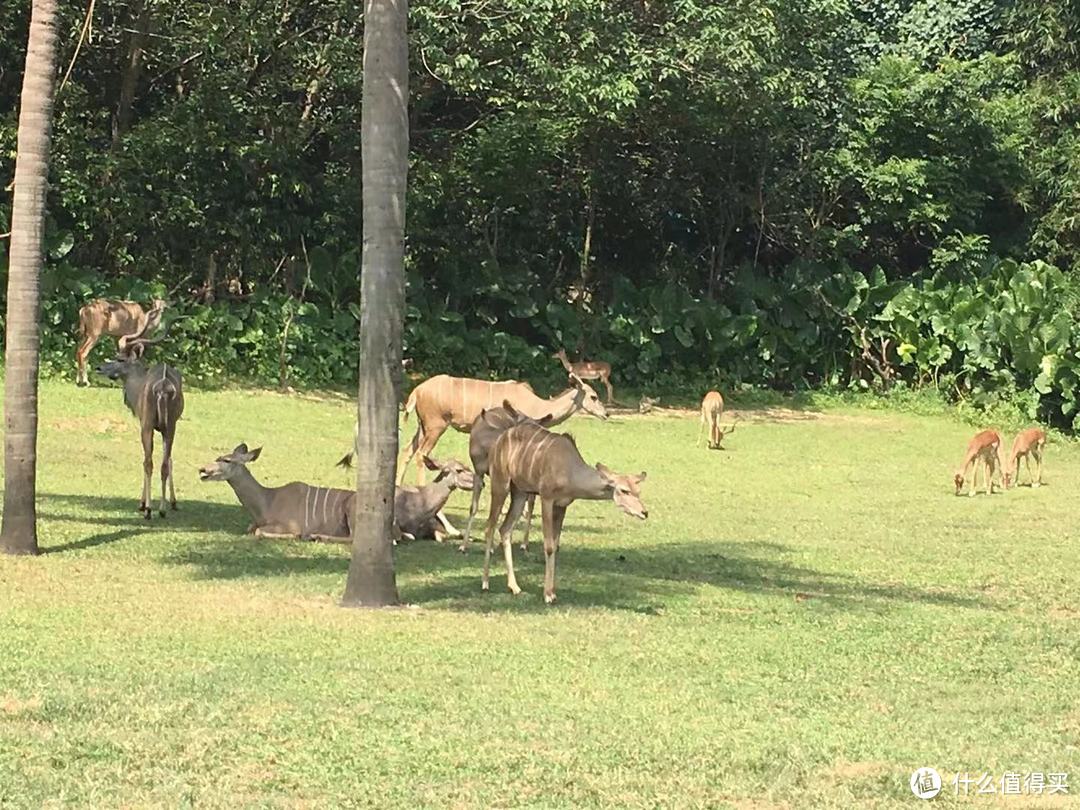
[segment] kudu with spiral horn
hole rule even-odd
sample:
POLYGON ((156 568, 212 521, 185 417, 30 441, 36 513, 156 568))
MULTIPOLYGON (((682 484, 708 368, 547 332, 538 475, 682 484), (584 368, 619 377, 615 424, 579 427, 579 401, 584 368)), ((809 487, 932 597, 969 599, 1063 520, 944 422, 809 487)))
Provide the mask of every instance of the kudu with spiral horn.
POLYGON ((159 343, 168 336, 169 324, 158 337, 152 339, 146 336, 161 323, 161 311, 150 317, 140 330, 120 338, 118 357, 98 367, 97 371, 112 380, 122 379, 124 403, 139 421, 144 455, 144 473, 140 509, 146 519, 151 517, 151 480, 153 472, 153 444, 155 431, 161 434, 163 443, 163 456, 161 468, 161 500, 159 512, 162 518, 166 513, 166 489, 169 495, 168 502, 175 511, 177 507, 172 465, 172 451, 177 422, 183 413, 184 405, 181 373, 175 368, 163 363, 147 367, 140 359, 146 347, 159 343))

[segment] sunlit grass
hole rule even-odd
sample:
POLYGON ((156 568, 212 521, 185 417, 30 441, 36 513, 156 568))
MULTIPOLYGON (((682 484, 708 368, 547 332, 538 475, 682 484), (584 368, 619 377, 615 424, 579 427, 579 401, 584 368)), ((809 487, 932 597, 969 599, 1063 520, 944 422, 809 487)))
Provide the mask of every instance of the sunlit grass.
MULTIPOLYGON (((0 560, 0 804, 101 806, 646 807, 847 807, 911 805, 908 774, 924 764, 945 772, 1072 771, 1080 793, 1080 561, 1075 526, 1080 454, 1061 441, 1047 448, 1046 488, 971 499, 952 497, 950 478, 972 429, 946 418, 845 410, 748 413, 720 453, 695 448, 697 418, 687 414, 620 415, 605 423, 579 416, 569 423, 586 458, 623 471, 645 471, 646 524, 622 517, 612 504, 578 503, 567 513, 555 608, 543 606, 540 543, 517 567, 524 595, 509 596, 500 562, 489 595, 480 593, 481 546, 466 555, 428 541, 397 548, 400 593, 416 609, 371 613, 339 609, 349 550, 343 547, 252 540, 242 534, 248 521, 226 484, 198 482, 196 467, 242 441, 266 448, 251 470, 264 481, 351 485, 334 463, 351 443, 350 402, 248 391, 190 392, 175 452, 180 512, 145 523, 135 511, 142 476, 138 433, 116 390, 49 383, 43 386, 40 460, 42 558, 0 560)), ((436 453, 466 459, 464 436, 446 436, 436 453)), ((450 517, 462 525, 468 496, 452 499, 450 517)))

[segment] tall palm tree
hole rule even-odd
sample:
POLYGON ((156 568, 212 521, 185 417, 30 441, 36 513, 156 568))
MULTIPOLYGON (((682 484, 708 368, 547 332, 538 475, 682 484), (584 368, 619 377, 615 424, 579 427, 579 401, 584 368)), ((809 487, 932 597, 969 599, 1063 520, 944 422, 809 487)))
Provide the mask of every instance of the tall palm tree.
POLYGON ((40 271, 42 266, 49 156, 57 54, 57 0, 33 0, 19 119, 8 277, 5 367, 5 484, 0 549, 11 554, 38 554, 36 519, 36 463, 40 271))
POLYGON ((352 524, 352 552, 343 605, 377 607, 398 603, 392 546, 393 515, 398 439, 398 416, 404 301, 404 248, 406 189, 408 164, 408 83, 407 0, 365 0, 362 121, 363 248, 362 261, 358 415, 359 429, 356 441, 357 493, 352 524))

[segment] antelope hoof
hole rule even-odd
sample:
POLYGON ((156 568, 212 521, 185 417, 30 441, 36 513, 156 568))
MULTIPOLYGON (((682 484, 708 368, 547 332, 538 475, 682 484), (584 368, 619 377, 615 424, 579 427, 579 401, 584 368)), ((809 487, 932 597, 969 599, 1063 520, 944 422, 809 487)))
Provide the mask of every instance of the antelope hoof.
POLYGON ((486 593, 487 592, 489 591, 489 583, 485 581, 486 582, 482 582, 482 591, 486 593))
POLYGON ((519 549, 524 553, 528 553, 528 545, 523 543, 519 545, 519 549))
POLYGON ((522 592, 521 588, 515 584, 508 587, 513 596, 519 596, 522 592))
POLYGON ((549 594, 545 594, 545 604, 551 604, 555 603, 557 597, 555 593, 551 593, 549 594))
POLYGON ((1032 484, 1032 488, 1039 488, 1041 485, 1041 483, 1039 482, 1035 482, 1032 484))
POLYGON ((178 511, 178 505, 176 501, 172 501, 171 504, 171 510, 176 511, 178 511))
POLYGON ((459 544, 457 548, 458 551, 463 554, 467 553, 468 549, 468 544, 463 542, 464 543, 459 544))
POLYGON ((151 516, 152 510, 148 509, 144 509, 143 512, 143 516, 145 520, 150 520, 151 516))
POLYGON ((166 516, 166 511, 163 509, 158 511, 161 518, 165 518, 166 516))
POLYGON ((976 493, 973 491, 972 491, 968 493, 969 497, 975 497, 976 493))

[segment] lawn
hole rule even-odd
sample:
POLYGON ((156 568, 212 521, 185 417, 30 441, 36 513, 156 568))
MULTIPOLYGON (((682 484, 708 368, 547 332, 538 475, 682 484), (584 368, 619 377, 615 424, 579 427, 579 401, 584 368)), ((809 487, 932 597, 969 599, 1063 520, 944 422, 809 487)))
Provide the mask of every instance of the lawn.
MULTIPOLYGON (((971 498, 953 497, 950 478, 973 428, 952 419, 846 408, 748 411, 722 452, 694 448, 698 425, 691 413, 621 414, 605 422, 577 416, 569 424, 586 459, 649 475, 642 492, 651 517, 644 523, 622 516, 611 503, 575 503, 567 515, 555 608, 543 606, 541 546, 517 564, 523 595, 507 594, 502 561, 495 563, 492 594, 480 592, 481 546, 466 555, 430 541, 397 547, 398 584, 408 609, 366 613, 337 608, 348 564, 347 547, 251 539, 243 534, 248 521, 226 483, 200 483, 196 468, 242 441, 265 449, 251 469, 262 481, 350 485, 335 463, 352 441, 352 406, 342 398, 241 391, 190 391, 175 454, 180 511, 146 523, 135 510, 142 478, 138 432, 116 389, 47 382, 42 386, 39 485, 43 557, 0 560, 0 806, 168 807, 885 807, 918 805, 907 784, 914 767, 935 766, 947 782, 938 804, 1071 807, 1072 797, 955 800, 951 780, 956 773, 1069 772, 1080 795, 1080 549, 1075 526, 1080 450, 1059 439, 1047 447, 1046 487, 971 498)), ((467 459, 464 436, 445 437, 436 453, 467 459)), ((468 497, 457 493, 448 512, 461 524, 468 497)))

